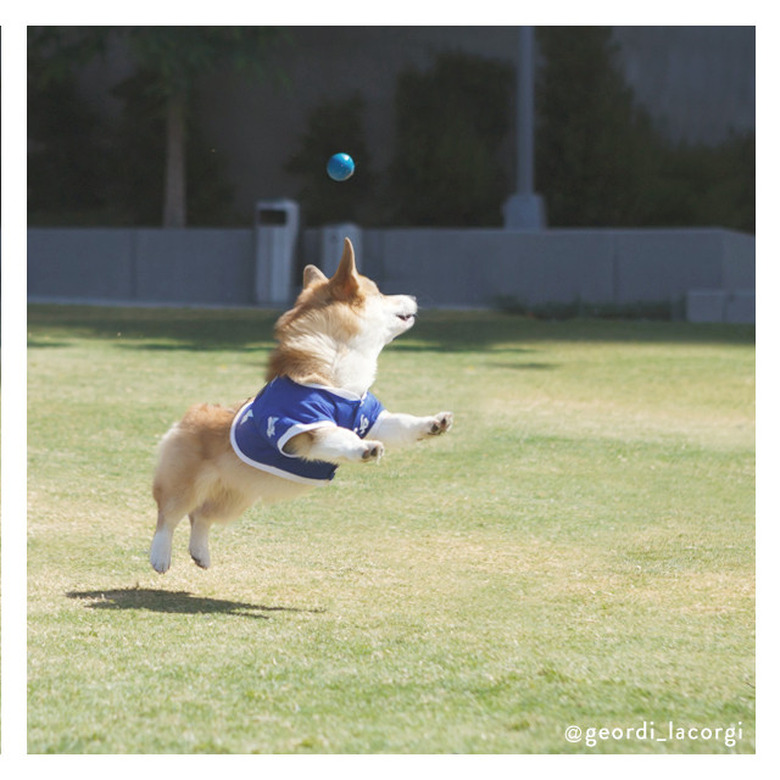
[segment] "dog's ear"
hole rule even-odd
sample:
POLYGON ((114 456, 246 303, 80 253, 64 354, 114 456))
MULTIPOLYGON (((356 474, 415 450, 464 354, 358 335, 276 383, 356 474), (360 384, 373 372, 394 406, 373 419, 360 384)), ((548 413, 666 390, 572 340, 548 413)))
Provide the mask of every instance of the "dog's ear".
POLYGON ((305 288, 316 282, 320 282, 327 281, 327 277, 325 275, 320 269, 313 265, 308 265, 304 268, 303 275, 303 287, 305 288))
POLYGON ((359 280, 357 271, 353 246, 349 239, 345 238, 343 254, 339 266, 330 281, 330 285, 333 292, 336 297, 349 297, 355 294, 359 287, 359 280))

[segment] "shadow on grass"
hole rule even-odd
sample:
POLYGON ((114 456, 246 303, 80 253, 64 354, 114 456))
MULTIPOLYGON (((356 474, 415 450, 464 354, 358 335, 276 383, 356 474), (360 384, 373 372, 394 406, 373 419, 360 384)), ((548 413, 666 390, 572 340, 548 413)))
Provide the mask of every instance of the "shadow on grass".
MULTIPOLYGON (((421 311, 415 329, 393 344, 393 349, 412 352, 441 352, 476 351, 503 346, 511 352, 526 351, 547 341, 636 343, 714 343, 755 344, 755 325, 701 324, 655 320, 603 318, 547 319, 495 311, 442 311, 421 311)), ((136 308, 31 304, 28 308, 28 335, 33 342, 63 342, 75 337, 107 339, 119 345, 136 349, 205 351, 212 350, 266 352, 274 348, 273 329, 280 312, 258 309, 196 309, 136 308)))
POLYGON ((222 614, 259 619, 269 619, 265 612, 293 612, 317 614, 325 611, 321 609, 312 609, 308 610, 289 607, 269 606, 196 596, 186 591, 168 591, 159 589, 128 588, 124 589, 81 591, 71 591, 66 594, 68 598, 88 601, 86 606, 91 609, 120 610, 142 610, 172 614, 222 614))
POLYGON ((39 340, 29 339, 27 343, 28 348, 44 349, 47 348, 63 348, 72 346, 72 342, 64 341, 39 340))
POLYGON ((558 368, 558 364, 543 362, 524 362, 494 361, 488 361, 487 364, 491 367, 522 371, 551 370, 558 368))
POLYGON ((109 340, 117 345, 154 349, 231 350, 260 350, 273 348, 273 326, 281 311, 242 309, 233 310, 144 308, 46 305, 32 304, 28 306, 28 332, 31 340, 38 341, 77 338, 96 338, 109 340))
POLYGON ((186 351, 200 353, 210 351, 228 351, 234 353, 262 353, 269 350, 263 347, 247 345, 237 345, 220 342, 215 344, 178 342, 172 343, 162 343, 144 342, 142 343, 117 343, 117 347, 124 349, 142 350, 154 352, 186 351))

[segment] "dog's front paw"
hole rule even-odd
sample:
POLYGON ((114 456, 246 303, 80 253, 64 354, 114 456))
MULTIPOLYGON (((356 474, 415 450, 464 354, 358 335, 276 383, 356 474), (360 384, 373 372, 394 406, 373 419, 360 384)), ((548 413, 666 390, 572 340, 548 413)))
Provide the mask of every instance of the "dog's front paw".
POLYGON ((441 412, 435 416, 427 435, 434 436, 443 434, 451 428, 453 424, 454 416, 452 412, 441 412))
POLYGON ((363 441, 364 449, 361 456, 362 462, 372 462, 370 461, 378 462, 384 454, 384 446, 381 442, 373 440, 363 441))

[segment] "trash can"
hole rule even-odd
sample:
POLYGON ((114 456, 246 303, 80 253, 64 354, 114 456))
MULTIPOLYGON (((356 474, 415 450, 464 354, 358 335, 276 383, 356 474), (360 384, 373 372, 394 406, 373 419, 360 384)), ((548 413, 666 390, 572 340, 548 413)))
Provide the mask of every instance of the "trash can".
POLYGON ((345 238, 349 238, 353 246, 359 268, 362 260, 362 229, 354 223, 339 223, 324 226, 321 230, 320 269, 329 277, 334 274, 342 256, 345 238))
POLYGON ((286 306, 292 298, 296 246, 299 228, 299 205, 293 200, 280 199, 276 200, 260 201, 256 204, 255 221, 255 299, 258 304, 277 306, 286 306))

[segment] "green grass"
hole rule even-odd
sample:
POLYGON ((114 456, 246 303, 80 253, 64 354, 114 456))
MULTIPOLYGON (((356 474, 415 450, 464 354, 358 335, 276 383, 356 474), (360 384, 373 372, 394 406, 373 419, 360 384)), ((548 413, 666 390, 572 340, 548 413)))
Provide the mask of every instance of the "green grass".
POLYGON ((457 419, 452 434, 409 451, 388 454, 379 466, 342 467, 332 485, 296 502, 252 510, 236 523, 212 532, 212 568, 204 573, 189 561, 185 526, 175 537, 173 569, 160 578, 146 561, 156 513, 149 489, 157 440, 190 403, 206 400, 231 404, 258 390, 271 342, 272 314, 246 311, 137 310, 32 306, 28 318, 29 629, 28 722, 30 752, 433 753, 754 752, 754 336, 752 328, 609 321, 540 322, 503 313, 429 313, 382 356, 375 390, 387 407, 421 414, 452 408, 457 419), (567 726, 625 729, 653 722, 659 737, 670 722, 686 728, 741 727, 742 734, 733 747, 720 740, 609 739, 592 746, 564 740, 567 726))

